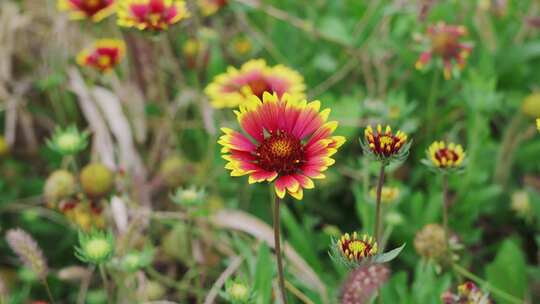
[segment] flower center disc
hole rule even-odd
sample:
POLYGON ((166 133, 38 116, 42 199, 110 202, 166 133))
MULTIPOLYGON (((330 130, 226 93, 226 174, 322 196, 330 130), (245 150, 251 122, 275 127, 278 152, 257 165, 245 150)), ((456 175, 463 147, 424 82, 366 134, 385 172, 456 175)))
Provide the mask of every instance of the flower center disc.
POLYGON ((435 155, 436 159, 442 163, 443 162, 450 161, 450 160, 454 162, 458 160, 459 156, 453 151, 448 149, 441 149, 437 151, 435 155))
POLYGON ((258 98, 262 100, 263 93, 266 92, 272 93, 273 91, 271 87, 267 81, 263 78, 259 78, 251 81, 248 84, 253 94, 257 96, 258 98))
POLYGON ((279 174, 286 175, 295 173, 303 162, 304 154, 302 144, 300 140, 289 134, 278 131, 276 134, 272 134, 267 138, 263 142, 257 149, 256 151, 259 158, 258 161, 259 165, 264 169, 268 171, 274 171, 279 174))

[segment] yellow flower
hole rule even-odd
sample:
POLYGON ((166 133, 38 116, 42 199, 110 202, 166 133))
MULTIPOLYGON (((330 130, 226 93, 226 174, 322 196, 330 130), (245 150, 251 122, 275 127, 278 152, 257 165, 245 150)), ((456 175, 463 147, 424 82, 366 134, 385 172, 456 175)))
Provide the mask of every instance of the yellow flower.
POLYGON ((443 169, 448 168, 458 168, 462 167, 465 157, 465 153, 462 146, 458 144, 452 143, 448 143, 448 144, 443 141, 434 141, 427 150, 427 154, 432 166, 443 169))
POLYGON ((118 18, 117 25, 124 27, 134 27, 140 30, 148 30, 159 31, 167 29, 171 25, 172 25, 190 16, 186 6, 185 1, 179 0, 119 0, 119 7, 117 12, 118 18))
POLYGON ((251 60, 242 65, 240 69, 229 67, 226 73, 221 74, 215 77, 213 82, 206 87, 205 92, 209 97, 212 105, 216 108, 223 108, 227 107, 232 108, 248 103, 251 95, 255 95, 261 100, 264 92, 275 93, 281 98, 287 92, 293 99, 301 99, 305 98, 305 86, 303 78, 299 73, 287 67, 280 65, 269 67, 263 59, 251 60))
POLYGON ((394 134, 390 126, 386 126, 383 133, 382 127, 379 123, 374 131, 371 125, 367 126, 364 132, 364 139, 360 141, 364 153, 380 161, 387 163, 393 160, 401 161, 405 159, 408 155, 411 141, 408 142, 408 135, 399 130, 394 134))
POLYGON ((540 132, 540 118, 537 118, 536 121, 537 130, 540 132))
POLYGON ((378 246, 372 237, 365 234, 360 237, 356 232, 353 232, 352 236, 348 233, 346 233, 342 236, 337 244, 339 250, 342 256, 352 262, 358 262, 375 255, 378 251, 378 246))
MULTIPOLYGON (((384 186, 383 185, 381 192, 381 202, 389 204, 394 202, 399 196, 400 194, 400 190, 398 187, 384 186)), ((374 199, 376 199, 376 187, 373 187, 370 191, 370 196, 374 199)))
POLYGON ((103 73, 112 71, 121 61, 125 53, 125 44, 123 40, 115 39, 101 39, 96 41, 92 47, 82 50, 77 56, 76 62, 81 66, 94 68, 103 73))

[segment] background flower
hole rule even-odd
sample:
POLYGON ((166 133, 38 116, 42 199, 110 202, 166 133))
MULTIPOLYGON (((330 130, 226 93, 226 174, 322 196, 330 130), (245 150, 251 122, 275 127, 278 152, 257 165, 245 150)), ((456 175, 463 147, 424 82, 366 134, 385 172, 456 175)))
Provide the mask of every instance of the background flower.
POLYGON ((68 11, 71 18, 74 19, 89 19, 95 22, 98 22, 114 13, 116 8, 116 0, 58 0, 57 6, 59 10, 64 11, 68 11))
POLYGON ((125 45, 122 40, 112 39, 101 39, 94 43, 93 47, 82 50, 77 56, 77 63, 81 66, 91 67, 101 72, 109 72, 120 63, 125 53, 125 45))
POLYGON ((171 25, 175 24, 189 16, 185 2, 181 0, 120 0, 118 11, 118 25, 125 27, 134 27, 140 30, 148 30, 159 31, 167 29, 171 25))

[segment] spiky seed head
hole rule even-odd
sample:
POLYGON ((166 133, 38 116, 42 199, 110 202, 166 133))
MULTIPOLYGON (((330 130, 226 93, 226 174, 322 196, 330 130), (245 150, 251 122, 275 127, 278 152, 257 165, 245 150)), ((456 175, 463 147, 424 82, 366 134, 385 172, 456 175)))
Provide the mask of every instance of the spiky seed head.
POLYGON ((42 251, 35 240, 25 231, 19 228, 11 229, 6 233, 6 240, 11 249, 12 249, 27 268, 31 270, 40 280, 44 280, 47 276, 48 272, 48 267, 42 251))

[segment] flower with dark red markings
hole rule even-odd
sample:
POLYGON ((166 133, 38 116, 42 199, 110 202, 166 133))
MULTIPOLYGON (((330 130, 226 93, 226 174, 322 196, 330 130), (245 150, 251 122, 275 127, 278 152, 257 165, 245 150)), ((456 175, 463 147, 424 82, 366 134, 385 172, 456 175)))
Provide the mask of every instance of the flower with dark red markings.
POLYGON ((295 99, 301 99, 305 98, 305 87, 303 77, 295 71, 285 66, 280 65, 269 67, 263 59, 251 60, 242 65, 240 69, 229 67, 226 73, 216 76, 213 82, 205 88, 205 92, 210 98, 212 104, 215 108, 236 107, 248 102, 251 95, 255 95, 261 100, 264 93, 276 93, 280 98, 286 93, 290 95, 295 99))
POLYGON ((243 105, 235 112, 244 133, 227 128, 222 128, 224 135, 217 141, 223 146, 222 150, 223 156, 228 162, 225 168, 231 170, 231 176, 238 176, 249 175, 249 183, 264 182, 274 182, 275 191, 279 198, 283 198, 287 193, 297 199, 303 199, 303 189, 314 188, 313 179, 321 179, 325 177, 322 172, 328 169, 335 162, 331 157, 345 141, 344 137, 331 135, 339 124, 335 121, 327 121, 330 109, 319 111, 321 105, 320 101, 307 102, 286 94, 279 98, 277 93, 271 94, 264 92, 262 99, 252 94, 247 103, 243 105))
POLYGON ((69 12, 70 18, 75 19, 89 19, 95 22, 98 22, 114 13, 116 8, 116 0, 58 0, 57 5, 59 10, 69 12))
POLYGON ((94 43, 93 47, 82 50, 77 56, 77 63, 81 66, 90 67, 96 69, 100 72, 106 73, 112 71, 114 67, 119 64, 125 53, 125 45, 122 40, 112 39, 101 39, 94 43))
POLYGON ((447 143, 443 141, 434 141, 429 147, 426 152, 427 158, 421 161, 430 168, 444 172, 449 172, 463 169, 465 165, 466 159, 466 155, 462 146, 451 142, 447 143))
POLYGON ((175 24, 189 16, 186 6, 185 1, 179 0, 119 0, 118 17, 118 25, 125 27, 134 27, 140 30, 148 30, 159 31, 167 29, 171 25, 175 24))
POLYGON ((445 79, 451 79, 454 62, 460 70, 465 67, 466 60, 472 51, 472 46, 466 43, 461 42, 460 40, 463 36, 467 35, 467 31, 465 27, 460 25, 449 25, 443 22, 438 23, 430 26, 427 31, 427 35, 429 42, 429 50, 422 52, 416 63, 416 68, 420 70, 422 69, 436 56, 441 57, 443 64, 443 71, 445 79))
POLYGON ((383 129, 380 123, 374 131, 371 125, 367 127, 364 132, 364 139, 359 141, 365 154, 371 156, 371 157, 384 163, 388 163, 394 160, 399 161, 403 161, 408 155, 411 142, 408 139, 407 134, 399 130, 394 134, 390 126, 386 126, 383 132, 383 129))
POLYGON ((446 291, 441 297, 443 304, 489 304, 493 303, 488 294, 479 289, 472 281, 468 281, 458 286, 457 293, 454 293, 450 290, 446 291))

